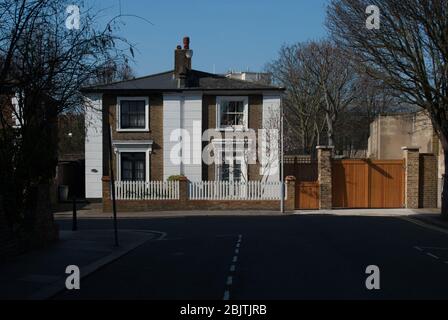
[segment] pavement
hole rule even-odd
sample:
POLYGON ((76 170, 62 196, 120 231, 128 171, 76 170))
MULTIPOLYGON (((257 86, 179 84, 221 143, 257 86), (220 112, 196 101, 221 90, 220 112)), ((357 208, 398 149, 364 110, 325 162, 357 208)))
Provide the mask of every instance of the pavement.
POLYGON ((60 241, 48 247, 18 256, 0 265, 0 300, 7 299, 33 299, 37 300, 50 298, 59 292, 65 289, 65 281, 68 276, 65 272, 67 266, 74 265, 79 266, 81 279, 89 275, 147 242, 162 237, 163 233, 155 232, 148 230, 144 231, 122 230, 118 233, 119 247, 114 245, 114 235, 112 230, 82 230, 73 232, 68 229, 60 231, 60 241))

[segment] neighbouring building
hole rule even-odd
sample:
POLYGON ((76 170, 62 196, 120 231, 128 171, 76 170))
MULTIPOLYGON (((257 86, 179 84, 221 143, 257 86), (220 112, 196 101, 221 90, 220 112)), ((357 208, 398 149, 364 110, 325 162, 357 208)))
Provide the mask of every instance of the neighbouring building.
MULTIPOLYGON (((429 155, 435 155, 434 165, 432 165, 428 159, 421 161, 421 171, 426 174, 426 179, 433 175, 432 172, 436 171, 437 182, 438 206, 441 206, 442 178, 444 171, 444 156, 443 149, 426 111, 420 111, 412 113, 403 113, 378 116, 371 124, 370 129, 370 135, 368 145, 368 158, 380 160, 393 160, 402 159, 403 155, 402 146, 409 146, 418 147, 423 158, 429 155)), ((425 177, 422 177, 423 182, 425 177)))
POLYGON ((270 73, 252 72, 248 71, 244 72, 239 72, 231 71, 226 74, 227 78, 239 80, 248 81, 256 83, 260 83, 269 85, 272 84, 272 76, 270 73))
POLYGON ((262 180, 279 181, 280 175, 279 171, 271 170, 273 166, 279 168, 279 150, 273 146, 278 144, 279 136, 261 137, 258 129, 279 129, 272 125, 279 118, 283 88, 256 82, 199 71, 192 68, 192 51, 189 46, 189 38, 184 38, 184 47, 178 46, 174 53, 174 69, 165 72, 111 84, 88 87, 83 89, 89 105, 86 116, 85 169, 86 199, 103 199, 103 187, 102 178, 109 175, 109 128, 111 128, 111 138, 113 149, 112 167, 116 181, 165 181, 174 176, 184 176, 191 181, 258 181, 262 180), (245 157, 249 145, 259 147, 269 145, 268 140, 272 142, 269 147, 263 149, 262 156, 250 164, 245 157), (207 152, 212 158, 212 163, 205 163, 201 157, 203 152, 207 152))

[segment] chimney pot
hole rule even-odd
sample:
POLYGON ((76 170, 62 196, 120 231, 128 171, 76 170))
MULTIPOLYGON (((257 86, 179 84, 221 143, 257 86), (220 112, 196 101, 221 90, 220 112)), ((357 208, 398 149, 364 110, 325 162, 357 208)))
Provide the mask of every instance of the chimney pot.
POLYGON ((187 50, 189 50, 190 40, 190 38, 188 37, 184 37, 183 40, 184 49, 187 50))

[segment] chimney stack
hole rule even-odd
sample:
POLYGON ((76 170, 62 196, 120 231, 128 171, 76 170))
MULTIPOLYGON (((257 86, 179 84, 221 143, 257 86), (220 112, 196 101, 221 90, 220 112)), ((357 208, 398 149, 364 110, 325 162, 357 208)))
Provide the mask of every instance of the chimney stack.
POLYGON ((183 50, 180 45, 176 47, 175 54, 174 76, 178 81, 178 87, 185 87, 186 81, 188 77, 189 72, 191 69, 191 61, 193 52, 190 48, 190 37, 183 37, 183 50))

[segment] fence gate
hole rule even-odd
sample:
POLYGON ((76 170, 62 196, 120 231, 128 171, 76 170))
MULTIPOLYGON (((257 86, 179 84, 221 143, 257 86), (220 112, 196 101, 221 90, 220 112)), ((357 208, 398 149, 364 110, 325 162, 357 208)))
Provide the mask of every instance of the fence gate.
POLYGON ((332 169, 332 198, 334 208, 404 208, 404 160, 375 161, 369 160, 343 160, 337 161, 333 160, 332 169))
POLYGON ((298 210, 306 210, 319 209, 319 182, 297 182, 296 185, 295 208, 298 210))

